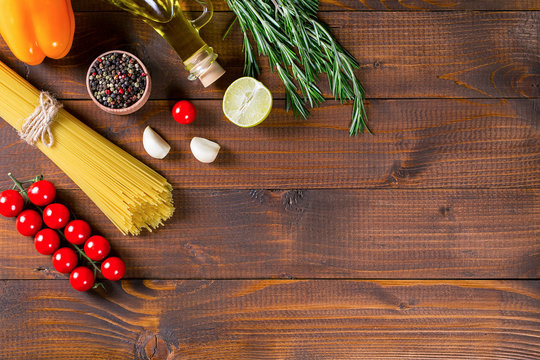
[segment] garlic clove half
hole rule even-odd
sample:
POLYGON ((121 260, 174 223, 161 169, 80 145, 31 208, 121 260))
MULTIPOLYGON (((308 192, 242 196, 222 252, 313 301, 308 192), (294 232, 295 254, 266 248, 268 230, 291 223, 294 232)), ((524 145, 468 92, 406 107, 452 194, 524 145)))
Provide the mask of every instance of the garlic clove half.
POLYGON ((191 141, 190 146, 192 152, 195 158, 201 162, 206 163, 210 163, 215 160, 220 149, 220 145, 212 141, 202 138, 198 137, 194 137, 191 141))
POLYGON ((144 131, 143 136, 143 145, 145 150, 151 157, 159 159, 163 159, 169 152, 171 148, 169 144, 158 134, 149 126, 147 126, 144 131))

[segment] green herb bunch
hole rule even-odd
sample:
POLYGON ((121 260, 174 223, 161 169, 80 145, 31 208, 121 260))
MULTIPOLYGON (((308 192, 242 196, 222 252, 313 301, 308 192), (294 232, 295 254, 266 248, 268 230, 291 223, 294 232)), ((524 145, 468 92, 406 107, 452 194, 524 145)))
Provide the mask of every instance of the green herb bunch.
POLYGON ((267 55, 272 72, 276 70, 285 87, 287 103, 287 110, 292 109, 295 113, 305 118, 309 116, 308 106, 313 108, 325 100, 317 84, 320 74, 326 73, 333 96, 342 103, 348 100, 353 100, 352 122, 350 128, 350 135, 369 130, 366 125, 367 119, 364 103, 365 91, 353 72, 360 66, 353 56, 345 50, 333 36, 327 26, 318 20, 317 16, 319 1, 315 0, 226 0, 229 7, 236 14, 243 36, 243 49, 245 56, 244 75, 256 77, 260 72, 255 56, 255 52, 247 33, 252 35, 259 55, 267 55))

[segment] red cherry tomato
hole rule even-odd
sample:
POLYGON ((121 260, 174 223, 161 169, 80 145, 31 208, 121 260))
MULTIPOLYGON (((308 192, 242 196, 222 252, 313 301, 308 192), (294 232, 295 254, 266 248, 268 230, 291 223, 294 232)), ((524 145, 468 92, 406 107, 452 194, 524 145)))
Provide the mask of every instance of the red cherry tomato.
POLYGON ((35 235, 34 242, 35 247, 37 251, 41 254, 46 255, 50 255, 54 253, 58 249, 60 244, 60 240, 59 236, 56 231, 46 228, 41 230, 35 235))
POLYGON ((64 230, 64 234, 66 238, 66 240, 73 244, 80 245, 82 244, 90 237, 91 231, 90 225, 86 221, 80 220, 73 220, 67 224, 64 230))
POLYGON ((124 276, 126 271, 126 267, 124 263, 120 258, 116 257, 109 257, 103 262, 101 266, 101 270, 102 274, 106 279, 115 281, 120 279, 124 276))
POLYGON ((53 255, 52 262, 54 267, 58 272, 63 273, 69 273, 77 266, 78 260, 76 253, 70 248, 64 247, 57 250, 53 255))
POLYGON ((172 111, 173 118, 180 124, 189 124, 193 122, 196 116, 196 109, 192 103, 186 100, 181 100, 174 105, 172 111))
POLYGON ((16 222, 16 228, 19 233, 24 236, 33 236, 40 230, 42 223, 41 216, 34 210, 28 209, 21 212, 18 216, 16 222))
POLYGON ((22 211, 24 207, 24 201, 20 193, 14 190, 5 190, 0 193, 0 214, 6 217, 14 217, 18 215, 22 211))
POLYGON ((56 194, 56 190, 53 184, 46 180, 41 180, 32 184, 28 189, 28 197, 30 201, 34 204, 38 206, 45 206, 51 203, 55 198, 56 194))
POLYGON ((89 268, 82 266, 76 268, 71 272, 70 277, 70 283, 73 288, 78 291, 86 291, 92 288, 95 280, 93 272, 89 268))
POLYGON ((68 223, 69 219, 70 213, 66 206, 58 203, 54 203, 49 205, 44 209, 43 214, 43 220, 47 226, 53 229, 60 229, 64 227, 68 223))
POLYGON ((110 250, 110 245, 108 241, 103 237, 98 235, 94 235, 87 240, 84 247, 84 251, 89 258, 95 261, 99 261, 105 258, 109 254, 110 250))

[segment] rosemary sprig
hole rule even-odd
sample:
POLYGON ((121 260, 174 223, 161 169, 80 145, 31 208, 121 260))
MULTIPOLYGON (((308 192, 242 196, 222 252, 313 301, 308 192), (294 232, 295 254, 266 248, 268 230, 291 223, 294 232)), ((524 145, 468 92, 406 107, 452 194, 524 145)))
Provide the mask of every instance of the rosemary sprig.
POLYGON ((267 56, 271 70, 275 69, 285 87, 287 106, 287 110, 292 109, 295 114, 307 118, 309 114, 308 107, 313 108, 325 100, 317 84, 321 73, 326 74, 333 97, 341 102, 353 100, 352 120, 350 128, 350 136, 365 131, 370 132, 366 124, 367 118, 364 105, 365 91, 353 72, 360 67, 355 58, 342 47, 326 26, 317 19, 319 1, 315 0, 226 0, 229 7, 236 15, 243 35, 243 49, 245 57, 244 76, 257 76, 260 72, 255 56, 255 50, 251 44, 249 34, 254 40, 258 54, 267 56))

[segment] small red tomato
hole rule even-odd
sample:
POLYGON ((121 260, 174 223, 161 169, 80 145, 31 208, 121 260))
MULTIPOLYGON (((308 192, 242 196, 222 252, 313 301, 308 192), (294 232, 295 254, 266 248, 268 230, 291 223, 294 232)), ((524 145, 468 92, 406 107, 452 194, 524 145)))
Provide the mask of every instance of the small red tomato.
POLYGON ((56 231, 46 228, 41 230, 35 235, 34 242, 35 247, 37 251, 41 254, 46 255, 50 255, 54 253, 58 249, 60 244, 60 240, 59 236, 56 231))
POLYGON ((86 291, 92 288, 95 280, 93 272, 89 268, 82 266, 76 268, 71 272, 70 277, 70 283, 73 288, 78 291, 86 291))
POLYGON ((49 205, 44 209, 43 214, 43 220, 47 226, 53 229, 60 229, 64 227, 68 223, 69 219, 70 213, 66 206, 58 203, 54 203, 49 205))
POLYGON ((110 245, 108 241, 103 237, 98 235, 94 235, 87 240, 84 247, 84 251, 89 258, 95 261, 99 261, 105 258, 109 254, 110 250, 110 245))
POLYGON ((24 202, 23 198, 20 193, 14 190, 5 190, 0 193, 0 214, 6 217, 14 217, 18 215, 22 211, 24 207, 24 202))
POLYGON ((34 204, 38 206, 45 206, 51 203, 55 198, 56 194, 56 190, 53 184, 46 180, 41 180, 32 184, 28 189, 28 197, 30 201, 34 204))
POLYGON ((80 245, 82 244, 90 237, 91 231, 90 225, 85 221, 81 220, 74 220, 69 222, 64 230, 64 234, 66 238, 66 240, 73 244, 80 245))
POLYGON ((18 216, 16 222, 16 228, 19 233, 24 236, 33 236, 40 230, 42 223, 41 216, 34 210, 28 209, 21 212, 18 216))
POLYGON ((189 124, 193 122, 196 116, 196 109, 192 103, 186 100, 181 100, 174 105, 172 111, 173 118, 180 124, 189 124))
POLYGON ((69 273, 77 266, 78 260, 76 253, 70 248, 64 247, 57 250, 53 255, 52 262, 54 267, 58 272, 63 273, 69 273))
POLYGON ((109 257, 103 262, 101 266, 101 270, 102 274, 106 279, 115 281, 120 279, 124 276, 126 271, 126 267, 124 263, 120 258, 116 257, 109 257))

